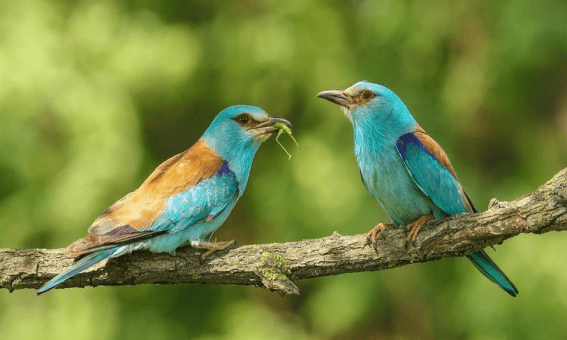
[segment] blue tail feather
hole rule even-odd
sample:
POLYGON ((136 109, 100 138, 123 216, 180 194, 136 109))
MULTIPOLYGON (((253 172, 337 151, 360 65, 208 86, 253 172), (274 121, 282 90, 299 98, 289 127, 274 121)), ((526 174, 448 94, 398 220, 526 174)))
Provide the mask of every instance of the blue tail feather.
POLYGON ((485 276, 508 293, 510 295, 515 297, 518 293, 518 291, 514 284, 508 278, 499 268, 492 260, 484 250, 482 250, 471 254, 467 256, 479 271, 485 276))
POLYGON ((112 248, 97 251, 87 255, 82 258, 66 270, 53 278, 39 289, 38 288, 37 294, 39 295, 48 291, 54 288, 68 279, 78 274, 97 263, 106 259, 113 255, 119 248, 112 248))

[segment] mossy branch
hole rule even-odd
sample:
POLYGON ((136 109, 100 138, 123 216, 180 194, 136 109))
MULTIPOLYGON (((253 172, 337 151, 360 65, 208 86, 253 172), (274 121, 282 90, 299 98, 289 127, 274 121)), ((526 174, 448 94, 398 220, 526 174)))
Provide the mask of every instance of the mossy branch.
MULTIPOLYGON (((59 288, 105 285, 166 284, 185 284, 190 283, 246 285, 266 288, 285 294, 298 294, 300 290, 292 283, 298 280, 345 273, 380 270, 409 264, 465 255, 523 233, 539 234, 551 231, 567 230, 567 168, 561 171, 552 179, 533 192, 510 202, 499 202, 493 199, 488 211, 478 214, 465 214, 427 223, 418 234, 416 246, 406 250, 406 231, 402 229, 385 230, 385 240, 378 240, 376 249, 367 245, 366 235, 342 236, 338 234, 318 239, 276 244, 249 245, 231 248, 213 254, 201 263, 199 250, 188 247, 180 249, 174 254, 157 254, 141 251, 102 263, 66 281, 59 288)), ((11 290, 39 287, 72 264, 73 259, 66 256, 62 249, 30 249, 24 250, 0 249, 0 287, 11 290)), ((371 225, 360 228, 369 230, 371 225)))

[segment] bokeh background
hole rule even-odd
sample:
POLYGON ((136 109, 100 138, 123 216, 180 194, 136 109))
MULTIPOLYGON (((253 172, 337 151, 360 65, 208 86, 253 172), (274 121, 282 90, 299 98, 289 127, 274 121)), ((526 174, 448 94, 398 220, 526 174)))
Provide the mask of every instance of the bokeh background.
MULTIPOLYGON (((485 210, 491 197, 509 201, 537 188, 567 164, 567 2, 555 0, 417 2, 389 1, 155 1, 20 0, 0 2, 0 248, 60 248, 85 235, 88 227, 105 208, 135 188, 165 159, 192 146, 219 111, 232 104, 253 104, 292 120, 301 151, 282 138, 294 156, 290 161, 274 141, 269 139, 257 154, 247 190, 224 226, 214 235, 221 240, 237 239, 240 244, 283 242, 327 236, 334 232, 359 235, 387 217, 360 182, 354 156, 351 126, 337 107, 314 96, 321 90, 348 86, 363 79, 386 85, 399 94, 419 122, 448 152, 462 183, 480 210, 485 210)), ((567 335, 567 246, 567 232, 522 236, 507 241, 490 253, 520 289, 520 296, 512 299, 478 273, 466 259, 450 259, 384 271, 343 275, 297 282, 302 295, 284 297, 257 288, 207 285, 109 287, 57 290, 38 298, 33 290, 0 293, 0 339, 10 339, 392 339, 565 339, 567 335)))

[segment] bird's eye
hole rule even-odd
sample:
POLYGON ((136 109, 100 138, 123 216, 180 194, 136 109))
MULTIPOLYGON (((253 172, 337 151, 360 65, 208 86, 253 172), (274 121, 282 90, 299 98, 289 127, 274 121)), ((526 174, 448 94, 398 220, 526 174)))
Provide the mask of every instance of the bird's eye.
POLYGON ((374 98, 374 94, 370 91, 366 90, 362 92, 362 97, 364 100, 368 100, 374 98))
POLYGON ((250 117, 246 114, 240 114, 236 119, 240 124, 245 125, 250 121, 250 117))

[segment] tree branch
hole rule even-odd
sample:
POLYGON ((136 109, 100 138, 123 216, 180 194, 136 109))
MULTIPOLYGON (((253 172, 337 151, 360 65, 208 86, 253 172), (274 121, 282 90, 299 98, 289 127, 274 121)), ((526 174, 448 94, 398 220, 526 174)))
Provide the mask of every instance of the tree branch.
MULTIPOLYGON (((549 181, 533 192, 510 202, 491 201, 488 211, 480 214, 466 214, 429 222, 421 230, 417 237, 417 246, 406 250, 406 233, 403 229, 391 229, 384 232, 385 240, 378 240, 376 249, 367 245, 366 235, 342 236, 336 233, 324 238, 279 244, 250 245, 232 248, 213 254, 202 263, 199 256, 202 251, 188 247, 182 248, 174 254, 160 254, 141 251, 102 263, 68 280, 59 287, 64 288, 104 285, 171 284, 204 283, 246 285, 266 288, 285 294, 300 294, 293 281, 323 276, 354 272, 381 270, 413 263, 431 261, 447 257, 462 256, 495 244, 522 233, 540 233, 567 230, 567 167, 549 181)), ((63 249, 34 249, 22 250, 0 249, 0 287, 10 290, 39 287, 72 264, 74 260, 65 255, 63 249)))

